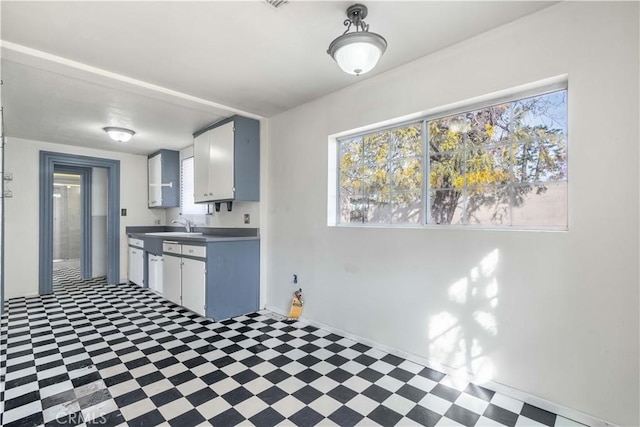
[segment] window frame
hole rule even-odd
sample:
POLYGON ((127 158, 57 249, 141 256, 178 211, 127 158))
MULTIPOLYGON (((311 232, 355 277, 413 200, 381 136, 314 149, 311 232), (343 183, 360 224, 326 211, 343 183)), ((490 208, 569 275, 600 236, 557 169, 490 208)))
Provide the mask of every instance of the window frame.
MULTIPOLYGON (((380 127, 368 127, 358 132, 342 134, 335 138, 335 216, 333 220, 329 219, 329 225, 340 227, 397 228, 411 228, 468 230, 511 231, 538 231, 565 232, 569 230, 569 211, 569 126, 568 122, 569 102, 569 88, 568 81, 563 81, 518 91, 503 96, 493 97, 482 102, 462 103, 453 108, 441 108, 426 114, 415 116, 411 119, 392 122, 380 127), (566 163, 566 179, 562 181, 527 181, 526 184, 535 185, 541 183, 566 182, 567 190, 566 209, 567 213, 566 226, 546 226, 542 225, 530 226, 503 224, 498 225, 465 223, 461 224, 438 224, 431 222, 431 205, 430 166, 429 122, 453 116, 489 108, 530 98, 543 96, 560 91, 566 91, 565 106, 566 129, 564 134, 566 163), (341 163, 340 148, 342 142, 371 135, 419 124, 421 125, 421 143, 422 153, 420 157, 422 164, 422 220, 418 223, 391 223, 343 222, 341 216, 341 163)), ((511 175, 507 187, 512 187, 517 183, 511 175)), ((513 166, 513 158, 511 158, 509 164, 511 171, 513 166)), ((476 188, 473 186, 467 187, 466 182, 463 189, 476 188)), ((466 213, 463 205, 463 215, 466 220, 466 213)), ((509 204, 511 212, 512 204, 511 200, 509 204)))

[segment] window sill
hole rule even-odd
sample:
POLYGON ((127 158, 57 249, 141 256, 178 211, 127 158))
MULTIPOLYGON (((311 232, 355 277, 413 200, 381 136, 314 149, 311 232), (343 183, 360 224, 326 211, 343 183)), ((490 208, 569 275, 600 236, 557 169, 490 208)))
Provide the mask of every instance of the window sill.
POLYGON ((491 226, 469 225, 460 225, 408 224, 373 224, 351 223, 341 223, 334 225, 328 225, 328 227, 333 228, 390 229, 411 229, 434 230, 465 231, 486 231, 509 232, 568 232, 570 229, 563 227, 538 227, 532 228, 509 226, 491 226))

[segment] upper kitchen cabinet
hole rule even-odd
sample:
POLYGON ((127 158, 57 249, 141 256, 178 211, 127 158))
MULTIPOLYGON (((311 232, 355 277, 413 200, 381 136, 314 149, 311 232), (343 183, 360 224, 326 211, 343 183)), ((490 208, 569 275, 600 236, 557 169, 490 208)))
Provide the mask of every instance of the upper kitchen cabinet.
POLYGON ((160 150, 148 156, 148 183, 149 187, 148 196, 148 204, 149 208, 158 208, 179 207, 180 199, 180 183, 179 179, 180 173, 180 167, 179 152, 170 150, 160 150))
POLYGON ((259 121, 239 116, 233 116, 194 134, 194 172, 195 202, 259 201, 260 133, 259 121))

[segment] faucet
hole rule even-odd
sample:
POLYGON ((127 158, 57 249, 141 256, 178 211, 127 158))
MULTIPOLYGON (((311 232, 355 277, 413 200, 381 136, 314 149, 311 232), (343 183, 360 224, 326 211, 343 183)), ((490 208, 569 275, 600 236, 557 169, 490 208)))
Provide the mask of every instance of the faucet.
POLYGON ((174 224, 179 224, 184 226, 186 230, 187 233, 190 233, 193 225, 189 220, 185 218, 181 218, 180 220, 172 220, 171 223, 174 224), (184 219, 184 223, 180 221, 184 219))

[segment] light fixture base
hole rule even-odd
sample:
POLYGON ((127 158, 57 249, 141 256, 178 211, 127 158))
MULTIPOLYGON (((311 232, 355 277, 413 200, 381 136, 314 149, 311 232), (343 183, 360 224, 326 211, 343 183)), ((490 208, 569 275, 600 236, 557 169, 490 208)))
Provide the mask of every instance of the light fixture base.
POLYGON ((348 7, 346 11, 346 14, 350 21, 355 23, 356 19, 364 20, 367 16, 368 12, 368 8, 362 4, 355 4, 348 7))

